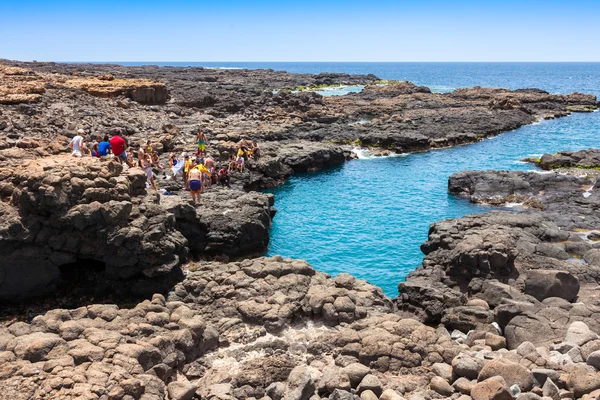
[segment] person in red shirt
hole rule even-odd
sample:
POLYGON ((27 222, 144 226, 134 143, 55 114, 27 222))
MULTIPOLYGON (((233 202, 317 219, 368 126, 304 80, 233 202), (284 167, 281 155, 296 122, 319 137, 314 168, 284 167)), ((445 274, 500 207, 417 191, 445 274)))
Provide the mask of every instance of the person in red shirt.
POLYGON ((129 167, 133 167, 133 164, 128 160, 126 150, 127 144, 125 140, 121 137, 115 134, 111 138, 109 142, 111 147, 112 152, 117 159, 122 163, 124 161, 129 167))

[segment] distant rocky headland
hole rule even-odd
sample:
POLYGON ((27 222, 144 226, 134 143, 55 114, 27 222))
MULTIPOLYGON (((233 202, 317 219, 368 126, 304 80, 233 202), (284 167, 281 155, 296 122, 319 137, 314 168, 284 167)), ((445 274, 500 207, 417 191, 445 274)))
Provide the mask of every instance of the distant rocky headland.
POLYGON ((600 256, 599 198, 595 188, 600 151, 563 152, 533 160, 548 172, 464 171, 449 177, 448 190, 476 202, 515 208, 433 223, 423 248, 424 263, 399 284, 399 296, 389 300, 379 288, 344 273, 332 278, 300 260, 260 257, 268 247, 270 222, 276 212, 274 196, 252 191, 281 184, 292 174, 340 164, 353 158, 352 148, 366 147, 379 154, 419 151, 474 142, 533 122, 598 109, 596 96, 577 93, 559 96, 536 89, 509 90, 474 87, 441 94, 408 82, 389 82, 372 75, 323 74, 309 75, 275 71, 80 64, 28 63, 0 59, 0 301, 4 307, 0 329, 0 399, 227 399, 300 400, 543 399, 598 398, 600 391, 600 256), (213 187, 202 194, 202 206, 193 206, 182 184, 156 170, 159 192, 146 188, 147 175, 138 167, 126 168, 113 158, 71 157, 66 144, 82 128, 87 139, 117 133, 131 144, 150 142, 164 164, 169 153, 195 152, 198 128, 208 134, 207 153, 224 166, 243 138, 254 138, 261 148, 261 158, 249 159, 243 172, 231 173, 231 187, 213 187), (364 85, 362 92, 326 98, 315 91, 327 86, 364 85))

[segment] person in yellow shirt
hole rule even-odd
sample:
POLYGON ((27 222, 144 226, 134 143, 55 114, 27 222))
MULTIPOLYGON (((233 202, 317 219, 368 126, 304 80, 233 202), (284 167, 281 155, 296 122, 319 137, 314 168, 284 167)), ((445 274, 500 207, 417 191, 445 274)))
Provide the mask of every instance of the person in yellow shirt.
POLYGON ((197 168, 202 174, 202 182, 204 187, 210 188, 211 186, 211 172, 202 164, 198 164, 197 168))
POLYGON ((236 158, 243 157, 245 157, 246 154, 243 148, 239 148, 239 150, 238 150, 236 158))
POLYGON ((189 189, 189 185, 188 178, 189 171, 192 167, 192 162, 193 160, 188 156, 190 155, 185 155, 184 162, 184 168, 183 166, 184 172, 184 181, 186 182, 186 186, 185 189, 187 190, 189 189))

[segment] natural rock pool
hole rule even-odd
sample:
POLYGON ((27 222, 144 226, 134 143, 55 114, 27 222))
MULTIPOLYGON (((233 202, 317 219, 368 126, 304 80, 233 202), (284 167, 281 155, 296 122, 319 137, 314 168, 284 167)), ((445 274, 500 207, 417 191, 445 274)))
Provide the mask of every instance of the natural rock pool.
POLYGON ((600 112, 576 114, 561 119, 545 121, 511 131, 475 144, 452 148, 385 158, 371 158, 355 160, 330 170, 293 176, 286 184, 270 191, 275 194, 277 213, 272 226, 269 254, 304 259, 319 270, 335 275, 341 272, 347 272, 381 287, 389 297, 397 295, 397 283, 422 262, 420 246, 426 239, 429 225, 437 220, 462 216, 471 213, 489 211, 489 207, 477 205, 447 193, 447 179, 454 172, 471 169, 533 170, 533 165, 520 162, 522 158, 565 150, 578 150, 598 145, 598 136, 600 129, 600 112))

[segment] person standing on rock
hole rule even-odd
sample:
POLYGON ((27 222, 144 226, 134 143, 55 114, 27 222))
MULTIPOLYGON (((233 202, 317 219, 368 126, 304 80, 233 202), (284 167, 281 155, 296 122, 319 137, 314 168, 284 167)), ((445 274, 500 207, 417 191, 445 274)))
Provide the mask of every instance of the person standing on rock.
POLYGON ((126 150, 127 144, 125 140, 121 137, 116 134, 113 134, 109 142, 113 154, 121 163, 125 162, 129 167, 133 167, 133 163, 128 158, 126 150))
POLYGON ((136 145, 136 150, 137 154, 138 162, 139 167, 142 168, 142 164, 146 154, 142 148, 139 143, 137 144, 136 145))
POLYGON ((209 169, 214 167, 214 159, 211 158, 210 155, 207 154, 206 157, 203 162, 204 166, 209 169))
POLYGON ((145 154, 143 159, 140 161, 142 170, 146 173, 147 179, 147 183, 148 181, 157 192, 158 188, 155 182, 152 169, 152 163, 151 158, 149 154, 145 154))
POLYGON ((252 139, 252 141, 250 145, 252 150, 253 156, 254 159, 257 160, 260 158, 260 149, 257 143, 256 139, 252 139))
POLYGON ((197 136, 198 153, 199 155, 203 155, 205 154, 205 150, 206 136, 201 129, 198 129, 197 136))
POLYGON ((190 155, 185 154, 184 159, 184 164, 183 168, 184 174, 184 181, 186 186, 185 189, 189 191, 189 178, 188 173, 189 175, 190 170, 194 168, 192 165, 195 164, 195 160, 189 156, 190 155))
POLYGON ((86 147, 84 142, 83 135, 86 133, 82 130, 84 129, 79 129, 76 136, 72 138, 68 146, 72 149, 72 151, 71 156, 76 157, 82 157, 83 153, 86 149, 86 147))
POLYGON ((197 167, 196 169, 195 161, 193 161, 191 166, 191 170, 189 171, 188 180, 188 185, 190 189, 190 192, 192 196, 192 200, 196 206, 197 205, 200 204, 200 194, 202 190, 202 173, 197 167))

